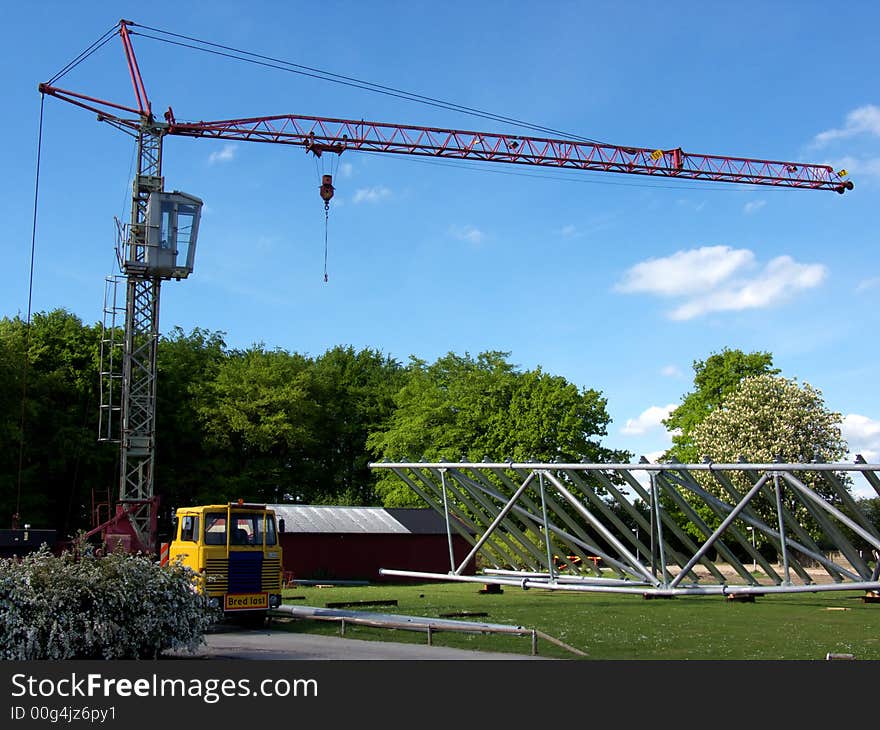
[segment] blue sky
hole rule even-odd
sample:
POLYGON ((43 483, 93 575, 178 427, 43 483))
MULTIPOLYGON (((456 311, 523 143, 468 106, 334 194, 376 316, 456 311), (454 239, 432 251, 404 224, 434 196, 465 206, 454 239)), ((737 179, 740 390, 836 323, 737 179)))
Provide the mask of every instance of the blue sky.
MULTIPOLYGON (((659 421, 692 385, 692 363, 726 347, 770 351, 783 373, 821 389, 828 407, 842 414, 851 449, 880 462, 880 394, 878 390, 877 217, 880 186, 880 91, 876 74, 876 36, 880 7, 868 1, 833 6, 825 2, 558 2, 406 2, 159 2, 28 3, 7 6, 0 71, 5 96, 2 195, 4 265, 0 277, 0 315, 27 313, 40 81, 46 81, 121 18, 610 143, 690 152, 831 164, 848 169, 856 189, 846 194, 701 183, 354 153, 318 162, 296 147, 175 138, 165 140, 165 188, 187 191, 205 200, 195 272, 188 280, 163 285, 160 327, 222 331, 231 348, 259 343, 317 356, 337 344, 376 348, 404 362, 411 354, 430 361, 445 353, 502 350, 522 369, 538 367, 604 393, 613 420, 606 444, 651 457, 670 443, 659 421), (329 217, 328 282, 324 283, 324 212, 318 193, 321 172, 333 172, 336 191, 329 217)), ((116 273, 114 216, 127 221, 133 146, 128 137, 72 106, 48 97, 45 104, 32 310, 65 307, 89 323, 101 321, 104 277, 116 273)), ((524 134, 523 128, 291 73, 268 70, 136 36, 135 47, 154 111, 172 107, 178 120, 220 119, 289 113, 524 134)), ((115 39, 63 78, 60 87, 126 104, 134 101, 120 44, 115 39)))

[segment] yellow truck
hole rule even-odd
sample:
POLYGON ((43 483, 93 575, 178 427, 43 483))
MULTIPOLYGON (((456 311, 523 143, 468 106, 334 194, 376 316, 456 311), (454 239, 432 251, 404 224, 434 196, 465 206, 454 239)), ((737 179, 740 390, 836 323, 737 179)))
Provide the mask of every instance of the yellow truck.
POLYGON ((200 587, 207 594, 212 605, 222 608, 227 616, 260 620, 265 618, 267 610, 281 605, 282 567, 282 552, 274 511, 265 505, 244 503, 240 500, 229 504, 183 507, 176 510, 173 541, 163 551, 162 562, 173 562, 178 560, 198 574, 200 587))

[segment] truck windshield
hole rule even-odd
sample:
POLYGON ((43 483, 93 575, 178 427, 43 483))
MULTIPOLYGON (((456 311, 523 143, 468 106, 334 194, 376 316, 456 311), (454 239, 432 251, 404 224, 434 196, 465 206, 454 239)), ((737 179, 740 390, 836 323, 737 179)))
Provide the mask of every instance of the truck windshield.
POLYGON ((205 516, 205 545, 226 545, 226 513, 207 513, 205 516))
POLYGON ((250 513, 246 514, 232 513, 232 528, 230 544, 237 545, 249 545, 262 546, 264 542, 264 522, 269 521, 271 525, 265 536, 265 545, 275 545, 274 519, 264 513, 250 513))
MULTIPOLYGON (((263 513, 241 513, 233 512, 231 518, 230 545, 260 546, 264 545, 264 528, 265 530, 265 545, 274 546, 277 540, 274 517, 263 513)), ((226 513, 208 513, 205 517, 205 545, 226 545, 226 513)))

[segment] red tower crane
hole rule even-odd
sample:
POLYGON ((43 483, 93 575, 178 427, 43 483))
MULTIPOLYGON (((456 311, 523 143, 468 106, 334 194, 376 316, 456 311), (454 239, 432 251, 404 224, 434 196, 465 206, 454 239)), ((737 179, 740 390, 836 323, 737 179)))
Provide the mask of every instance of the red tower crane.
MULTIPOLYGON (((164 255, 168 240, 154 237, 155 228, 171 227, 178 245, 178 216, 197 232, 199 200, 183 193, 165 193, 162 172, 162 139, 170 135, 293 145, 315 154, 363 151, 638 175, 840 192, 854 188, 845 170, 836 171, 827 165, 691 153, 678 148, 664 150, 514 134, 470 131, 288 114, 214 121, 178 122, 169 106, 160 122, 154 116, 132 45, 132 21, 120 20, 117 32, 123 45, 137 106, 126 106, 42 83, 38 91, 98 114, 98 120, 132 133, 137 139, 137 165, 127 239, 118 259, 127 281, 122 373, 116 380, 102 368, 102 409, 110 419, 103 439, 120 443, 120 484, 115 516, 93 529, 108 541, 117 540, 132 551, 156 552, 157 504, 153 481, 156 425, 156 357, 160 285, 162 280, 186 278, 191 271, 195 239, 189 245, 187 261, 178 263, 175 245, 164 255), (114 397, 114 382, 120 393, 114 397)), ((319 192, 327 205, 333 194, 332 178, 325 175, 319 192)))

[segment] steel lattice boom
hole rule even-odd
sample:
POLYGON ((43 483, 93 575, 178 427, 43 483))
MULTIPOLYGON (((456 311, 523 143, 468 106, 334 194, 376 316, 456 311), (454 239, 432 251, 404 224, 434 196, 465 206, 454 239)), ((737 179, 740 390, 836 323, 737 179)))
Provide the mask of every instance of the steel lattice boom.
MULTIPOLYGON (((169 108, 165 115, 164 133, 170 135, 293 145, 318 155, 328 152, 340 154, 347 150, 456 159, 683 179, 844 192, 853 188, 853 183, 845 178, 845 171, 836 172, 830 165, 791 162, 684 152, 679 148, 665 150, 509 134, 414 126, 401 124, 295 115, 282 115, 213 121, 179 122, 169 108)), ((105 102, 47 85, 41 85, 41 91, 98 113, 100 119, 136 130, 140 124, 139 118, 122 118, 116 112, 125 111, 140 115, 140 111, 105 102)))
POLYGON ((190 123, 176 122, 169 110, 166 116, 169 134, 186 136, 299 145, 310 151, 341 153, 348 150, 413 155, 641 175, 811 189, 827 189, 842 193, 853 186, 827 165, 810 164, 688 153, 679 149, 663 150, 506 134, 413 126, 387 123, 291 115, 190 123))
POLYGON ((662 597, 681 595, 745 595, 842 590, 880 591, 880 533, 852 498, 847 481, 862 477, 880 495, 880 464, 867 464, 859 458, 856 463, 760 464, 653 464, 461 463, 372 463, 371 469, 390 470, 446 520, 450 549, 450 570, 447 574, 383 569, 382 575, 436 580, 474 582, 556 590, 631 593, 662 597), (456 566, 451 548, 453 531, 472 544, 472 551, 456 566), (478 555, 484 567, 480 575, 462 575, 478 555))

